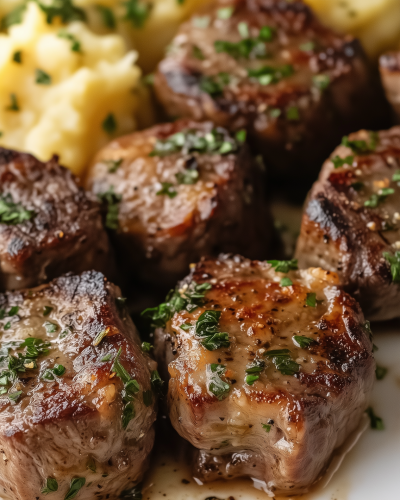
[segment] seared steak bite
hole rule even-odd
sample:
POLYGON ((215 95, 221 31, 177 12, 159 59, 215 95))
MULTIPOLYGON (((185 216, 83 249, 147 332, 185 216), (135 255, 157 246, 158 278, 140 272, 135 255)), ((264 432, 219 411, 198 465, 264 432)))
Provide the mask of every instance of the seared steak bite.
POLYGON ((90 271, 79 276, 68 275, 35 289, 0 295, 2 333, 0 379, 0 438, 2 459, 0 463, 0 485, 2 497, 12 500, 42 500, 48 492, 53 500, 64 500, 69 492, 79 490, 79 500, 116 498, 124 490, 131 488, 141 480, 154 439, 155 401, 151 386, 151 378, 156 379, 155 363, 141 350, 138 334, 129 316, 124 309, 119 289, 106 281, 101 273, 90 271))
POLYGON ((145 312, 156 328, 157 352, 167 361, 170 377, 168 391, 169 414, 174 428, 198 449, 194 476, 203 481, 244 476, 254 478, 271 495, 292 495, 305 492, 323 473, 333 453, 357 427, 366 408, 373 382, 375 366, 369 327, 357 302, 339 288, 337 274, 317 268, 298 271, 296 261, 278 261, 258 262, 237 257, 221 256, 216 260, 202 260, 162 306, 145 312))
POLYGON ((339 35, 321 25, 309 8, 299 1, 251 0, 221 0, 201 16, 195 15, 190 22, 183 25, 171 45, 165 58, 159 65, 155 80, 155 89, 162 104, 171 116, 190 117, 197 120, 209 119, 217 124, 233 130, 248 128, 250 138, 272 168, 272 173, 288 181, 292 177, 300 178, 318 171, 322 162, 344 134, 362 127, 373 127, 388 115, 388 107, 383 98, 382 90, 370 73, 366 59, 358 41, 350 36, 339 35))
POLYGON ((356 295, 368 319, 384 320, 400 316, 400 127, 395 127, 386 132, 371 133, 364 130, 344 138, 342 143, 325 163, 318 180, 314 185, 306 202, 301 231, 297 246, 296 255, 302 267, 319 266, 338 273, 342 283, 349 292, 356 295))
POLYGON ((108 237, 103 227, 98 204, 90 200, 78 186, 75 178, 70 171, 59 165, 56 156, 46 163, 41 162, 31 155, 0 148, 0 290, 18 289, 37 285, 69 271, 78 273, 90 269, 95 269, 109 273, 112 268, 112 262, 110 258, 108 237))
POLYGON ((394 52, 385 54, 380 57, 380 72, 383 85, 386 92, 386 95, 396 115, 396 123, 400 123, 400 52, 394 52))
POLYGON ((161 125, 117 139, 111 143, 98 154, 89 172, 86 186, 103 201, 107 208, 106 225, 111 229, 119 263, 125 274, 149 283, 171 287, 187 273, 189 264, 196 261, 203 255, 216 255, 220 251, 241 251, 252 257, 264 258, 271 238, 272 226, 263 191, 262 173, 260 167, 251 157, 245 142, 245 132, 241 131, 234 138, 224 129, 214 127, 212 123, 198 123, 185 120, 161 125))

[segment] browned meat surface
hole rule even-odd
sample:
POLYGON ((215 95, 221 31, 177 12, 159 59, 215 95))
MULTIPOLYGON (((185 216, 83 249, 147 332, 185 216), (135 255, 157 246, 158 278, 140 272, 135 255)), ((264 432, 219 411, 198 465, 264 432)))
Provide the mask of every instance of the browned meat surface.
POLYGON ((390 130, 376 134, 363 131, 350 135, 348 140, 342 141, 349 146, 342 145, 337 148, 323 166, 319 179, 314 185, 306 202, 300 237, 298 241, 296 255, 301 266, 319 266, 338 273, 342 282, 348 291, 356 295, 368 319, 381 320, 393 318, 400 315, 400 147, 400 127, 395 127, 390 130))
POLYGON ((120 493, 136 484, 142 477, 154 439, 153 423, 156 416, 150 381, 155 364, 141 349, 136 329, 123 307, 119 289, 107 282, 101 273, 90 271, 79 276, 69 275, 35 289, 0 295, 0 313, 3 332, 1 340, 0 377, 0 489, 2 498, 13 500, 43 500, 46 496, 46 484, 53 500, 64 500, 71 487, 78 487, 80 500, 117 498, 120 493))
POLYGON ((377 79, 371 75, 363 52, 357 40, 349 36, 341 36, 322 26, 309 8, 300 1, 250 0, 222 0, 203 15, 195 15, 191 21, 183 25, 171 45, 165 58, 159 65, 155 81, 155 90, 169 115, 189 117, 199 120, 209 119, 219 125, 235 130, 245 127, 258 151, 263 154, 274 175, 287 181, 317 173, 322 162, 344 134, 364 127, 385 128, 389 111, 377 79))
POLYGON ((45 164, 30 155, 0 148, 0 290, 18 289, 37 285, 69 271, 78 273, 90 269, 97 269, 109 275, 112 268, 112 260, 109 254, 109 244, 106 232, 103 228, 98 205, 87 198, 83 190, 78 187, 76 180, 70 171, 59 165, 56 156, 45 164))
POLYGON ((339 288, 337 274, 317 268, 298 271, 295 261, 272 261, 272 265, 238 257, 220 256, 218 260, 202 260, 162 307, 145 312, 156 328, 157 352, 167 363, 170 376, 168 392, 169 414, 174 428, 198 449, 194 476, 203 481, 249 475, 271 495, 291 495, 305 492, 320 476, 328 464, 333 452, 358 425, 367 405, 374 378, 375 366, 369 327, 357 302, 339 288))
POLYGON ((86 186, 109 206, 106 221, 114 238, 118 261, 125 275, 130 274, 147 282, 170 288, 187 273, 189 264, 196 261, 203 255, 216 255, 221 251, 243 252, 251 257, 264 258, 271 239, 272 225, 263 193, 262 173, 260 167, 250 156, 246 144, 240 141, 245 138, 239 134, 239 140, 232 137, 223 129, 215 129, 210 122, 202 123, 187 121, 178 122, 161 125, 117 139, 104 148, 97 156, 89 172, 86 186))
POLYGON ((382 82, 388 99, 396 115, 397 123, 400 121, 400 52, 384 54, 380 58, 380 70, 382 82))

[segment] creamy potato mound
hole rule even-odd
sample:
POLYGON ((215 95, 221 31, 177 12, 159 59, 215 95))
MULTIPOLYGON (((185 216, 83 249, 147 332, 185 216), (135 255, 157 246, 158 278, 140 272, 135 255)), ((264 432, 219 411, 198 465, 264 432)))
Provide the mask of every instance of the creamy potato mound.
POLYGON ((137 124, 135 118, 139 105, 138 91, 141 73, 135 62, 137 56, 134 51, 128 52, 121 35, 94 35, 83 22, 73 22, 65 26, 56 19, 51 24, 47 24, 45 15, 34 2, 28 2, 22 23, 12 25, 6 34, 0 34, 0 145, 32 153, 42 160, 47 160, 54 154, 59 154, 62 163, 78 174, 82 173, 92 156, 113 137, 134 130, 137 124))

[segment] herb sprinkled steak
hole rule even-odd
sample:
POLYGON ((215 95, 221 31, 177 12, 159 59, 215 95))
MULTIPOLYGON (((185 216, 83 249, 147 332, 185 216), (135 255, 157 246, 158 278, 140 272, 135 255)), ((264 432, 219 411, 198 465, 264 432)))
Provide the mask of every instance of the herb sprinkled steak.
POLYGON ((343 138, 342 143, 324 164, 318 180, 314 185, 307 199, 296 254, 302 267, 317 266, 337 272, 345 288, 358 299, 368 319, 385 320, 400 316, 400 126, 378 133, 363 130, 343 138))
POLYGON ((102 225, 101 216, 98 204, 90 200, 78 185, 76 179, 69 170, 59 165, 56 156, 46 163, 41 162, 31 155, 0 148, 0 289, 5 290, 18 289, 37 285, 67 272, 79 273, 86 270, 95 269, 108 273, 113 268, 109 250, 108 237, 102 225))
POLYGON ((119 289, 108 282, 101 273, 93 271, 78 275, 68 275, 34 289, 0 295, 0 321, 2 330, 0 360, 0 487, 2 498, 13 500, 43 500, 50 493, 53 500, 72 499, 78 491, 79 500, 117 498, 120 493, 133 487, 141 480, 154 439, 153 423, 156 417, 153 387, 160 383, 155 363, 141 348, 137 331, 124 308, 119 289))
POLYGON ((208 122, 202 123, 184 120, 161 125, 114 140, 97 155, 89 173, 86 186, 103 201, 107 211, 106 222, 114 241, 119 264, 125 275, 129 274, 147 282, 170 288, 187 273, 190 263, 195 262, 203 255, 217 255, 220 251, 233 252, 242 252, 251 257, 265 259, 273 234, 272 221, 263 191, 263 181, 260 165, 250 156, 246 142, 246 134, 243 130, 232 136, 227 131, 208 122))
POLYGON ((271 167, 272 174, 288 181, 315 174, 323 161, 344 134, 363 127, 384 127, 388 121, 389 110, 378 81, 370 72, 366 58, 358 41, 348 35, 342 36, 321 25, 310 9, 300 1, 252 0, 221 0, 202 15, 195 15, 190 22, 184 24, 170 46, 165 59, 159 64, 155 79, 155 88, 160 101, 171 116, 189 117, 198 120, 210 120, 231 130, 247 129, 251 140, 271 167))
POLYGON ((169 416, 175 429, 198 449, 194 475, 202 481, 248 476, 256 480, 269 495, 292 495, 306 492, 325 470, 333 453, 358 426, 367 406, 375 375, 370 329, 357 302, 339 288, 337 274, 317 268, 297 271, 297 261, 251 261, 240 257, 221 256, 216 260, 203 259, 160 307, 143 312, 156 329, 156 354, 168 368, 170 377, 168 391, 169 416))

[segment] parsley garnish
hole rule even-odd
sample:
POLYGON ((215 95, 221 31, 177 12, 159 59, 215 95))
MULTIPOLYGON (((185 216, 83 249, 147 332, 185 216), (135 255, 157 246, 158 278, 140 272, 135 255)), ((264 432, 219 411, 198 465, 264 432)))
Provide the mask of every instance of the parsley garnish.
POLYGON ((108 7, 101 5, 97 5, 96 7, 100 13, 102 17, 103 24, 108 28, 110 29, 114 29, 116 25, 115 18, 113 11, 108 7))
POLYGON ((203 76, 200 82, 199 86, 202 91, 214 97, 217 97, 223 94, 224 86, 230 83, 230 76, 226 73, 222 72, 214 76, 203 76))
POLYGON ((217 17, 224 20, 229 19, 232 15, 234 11, 234 8, 232 7, 224 7, 217 10, 217 17))
POLYGON ((245 371, 246 371, 247 375, 245 378, 245 382, 249 385, 253 385, 255 381, 259 379, 261 373, 265 367, 265 362, 262 360, 256 360, 256 361, 247 367, 245 371))
POLYGON ((287 277, 283 277, 280 282, 280 286, 283 287, 292 286, 293 284, 292 280, 291 279, 287 277))
POLYGON ((122 398, 125 405, 123 409, 122 416, 122 423, 123 429, 126 429, 129 423, 135 416, 135 412, 133 403, 134 399, 134 395, 138 393, 140 389, 140 387, 137 381, 131 378, 130 374, 127 371, 123 366, 119 360, 123 348, 120 348, 116 356, 113 364, 112 369, 116 374, 122 381, 124 385, 124 388, 122 392, 122 398))
POLYGON ((156 192, 156 195, 166 195, 171 199, 177 196, 178 193, 173 189, 173 187, 172 183, 166 182, 162 182, 161 185, 161 189, 156 192))
POLYGON ((160 392, 164 383, 164 382, 161 378, 157 370, 155 370, 151 372, 151 379, 150 379, 152 387, 155 392, 160 392))
POLYGON ((63 365, 57 364, 52 368, 47 369, 43 372, 42 379, 43 379, 47 381, 52 381, 56 378, 53 376, 62 377, 65 373, 66 369, 63 365))
POLYGON ((298 268, 298 261, 297 259, 294 259, 285 261, 275 260, 267 260, 266 262, 271 265, 272 268, 275 268, 275 271, 278 272, 287 273, 291 270, 297 270, 298 268))
POLYGON ((187 169, 182 172, 179 172, 175 174, 178 184, 191 185, 196 183, 198 179, 199 175, 198 171, 195 169, 187 169))
POLYGON ((230 345, 229 337, 228 333, 219 331, 219 320, 221 315, 221 311, 207 310, 201 314, 196 323, 195 332, 197 336, 202 338, 201 343, 206 349, 212 351, 224 347, 229 347, 230 345))
POLYGON ((10 104, 6 109, 6 110, 13 111, 19 111, 20 109, 17 99, 16 94, 12 93, 10 95, 10 104))
POLYGON ((330 78, 328 75, 322 74, 317 75, 313 76, 313 82, 316 87, 321 90, 324 90, 329 86, 330 82, 330 78))
POLYGON ((323 300, 317 300, 316 297, 316 293, 307 293, 306 301, 306 305, 310 307, 315 307, 320 304, 323 303, 323 300))
POLYGON ((22 53, 21 51, 18 51, 14 52, 12 60, 17 63, 20 64, 22 63, 22 53))
POLYGON ((306 52, 310 52, 314 50, 316 46, 317 45, 313 42, 311 41, 303 43, 299 46, 300 50, 306 52))
POLYGON ((271 27, 265 26, 260 30, 258 37, 254 38, 249 38, 249 29, 247 23, 242 22, 238 24, 238 31, 243 39, 238 42, 233 42, 220 40, 214 41, 214 48, 217 53, 225 52, 235 59, 243 58, 248 59, 252 56, 265 58, 267 54, 265 46, 265 42, 272 40, 274 32, 271 27))
POLYGON ((384 251, 383 256, 390 265, 391 267, 392 282, 396 283, 400 283, 400 251, 396 251, 394 255, 389 254, 391 253, 385 252, 384 251))
POLYGON ((377 208, 377 206, 387 198, 387 196, 391 195, 395 193, 395 190, 392 188, 383 188, 378 191, 378 193, 373 193, 370 198, 370 199, 364 202, 364 206, 372 208, 377 208))
POLYGON ((271 425, 269 424, 261 424, 263 429, 268 433, 269 433, 271 429, 271 425))
POLYGON ((14 203, 10 194, 0 195, 0 223, 11 225, 16 225, 28 220, 30 220, 36 215, 34 211, 25 209, 21 204, 14 203))
POLYGON ((126 11, 125 15, 123 19, 131 22, 135 28, 142 28, 149 17, 152 6, 151 4, 145 3, 140 0, 128 0, 122 3, 125 7, 126 11))
POLYGON ((277 369, 284 375, 293 375, 299 371, 300 365, 294 361, 291 356, 291 352, 287 349, 282 349, 278 350, 272 350, 268 351, 263 355, 271 359, 277 369))
POLYGON ((147 318, 151 320, 151 326, 155 328, 160 327, 164 327, 168 321, 172 318, 175 313, 184 310, 191 312, 203 304, 205 295, 212 287, 209 283, 198 284, 192 281, 186 289, 180 291, 178 288, 170 291, 166 298, 165 302, 156 307, 145 309, 141 314, 142 317, 147 318))
POLYGON ((113 114, 109 113, 106 117, 102 123, 102 127, 105 132, 109 134, 111 134, 116 131, 117 127, 117 123, 113 114))
POLYGON ((370 139, 368 144, 365 140, 349 140, 348 136, 344 136, 342 139, 342 145, 350 148, 357 155, 363 155, 375 151, 377 145, 379 141, 379 136, 377 132, 372 132, 371 130, 370 135, 370 139))
POLYGON ((314 340, 308 337, 303 336, 299 336, 295 335, 293 338, 294 344, 303 349, 305 349, 315 342, 314 341, 314 340))
POLYGON ((57 331, 58 327, 57 325, 49 321, 46 321, 43 325, 45 328, 47 333, 54 333, 57 331))
POLYGON ((66 31, 60 31, 57 36, 64 39, 69 40, 71 43, 71 51, 76 52, 81 52, 81 45, 74 35, 66 31))
POLYGON ((17 392, 10 393, 8 394, 8 398, 9 398, 11 402, 16 403, 20 397, 22 393, 22 391, 15 391, 17 392))
POLYGON ((393 174, 392 181, 395 182, 400 182, 400 170, 398 170, 393 174))
POLYGON ((256 69, 248 69, 248 77, 257 79, 261 85, 267 85, 278 82, 282 79, 291 76, 294 72, 293 66, 288 64, 280 67, 263 66, 263 67, 256 69))
POLYGON ((53 308, 54 307, 48 306, 44 306, 43 315, 43 316, 47 316, 52 312, 53 308))
POLYGON ((300 116, 298 107, 294 106, 290 106, 286 111, 286 118, 291 121, 296 121, 300 119, 300 116))
POLYGON ((42 70, 40 69, 36 69, 35 74, 35 81, 37 84, 46 85, 50 85, 52 82, 51 76, 42 70))
POLYGON ((342 158, 337 155, 332 159, 331 160, 335 169, 342 167, 343 165, 347 165, 351 166, 354 160, 354 156, 348 156, 344 158, 342 158))
POLYGON ((86 481, 86 479, 82 477, 76 477, 78 478, 73 478, 70 484, 70 487, 64 499, 65 500, 71 500, 76 497, 76 496, 81 488, 85 485, 86 481))
POLYGON ((101 342, 107 335, 109 331, 109 329, 108 327, 104 329, 97 335, 92 344, 94 346, 98 346, 101 342))
POLYGON ((382 418, 378 417, 374 412, 371 406, 366 410, 366 412, 370 419, 370 424, 372 429, 379 430, 384 430, 384 424, 382 418))
POLYGON ((92 472, 96 473, 97 468, 96 467, 96 463, 93 457, 89 457, 89 459, 87 465, 87 469, 92 471, 92 472))
POLYGON ((192 53, 193 57, 201 61, 205 59, 205 57, 202 51, 198 46, 194 45, 192 47, 192 53))
POLYGON ((151 343, 147 342, 142 342, 141 347, 143 352, 149 353, 153 348, 153 345, 151 343))
POLYGON ((226 366, 219 364, 209 364, 206 369, 208 374, 208 391, 210 392, 220 401, 227 397, 230 389, 230 385, 221 379, 224 374, 226 370, 226 366))
POLYGON ((5 30, 9 28, 11 26, 15 24, 19 24, 22 22, 23 16, 24 13, 26 8, 26 4, 24 2, 23 4, 18 6, 2 18, 0 26, 1 30, 5 30))
POLYGON ((377 364, 375 372, 377 381, 378 380, 383 380, 387 374, 388 373, 388 369, 384 367, 378 365, 377 364))
POLYGON ((50 493, 58 491, 58 484, 57 480, 51 477, 48 477, 46 480, 45 486, 42 488, 41 493, 46 495, 50 493))
POLYGON ((84 11, 79 8, 74 6, 72 0, 52 0, 52 2, 49 6, 49 1, 44 4, 37 0, 39 6, 46 16, 46 22, 50 25, 55 17, 60 17, 63 24, 65 24, 75 20, 84 21, 86 20, 86 16, 84 11))
POLYGON ((99 360, 102 362, 107 362, 111 360, 112 358, 112 353, 109 353, 105 355, 99 360))
POLYGON ((112 185, 106 192, 97 194, 100 201, 107 206, 106 223, 105 222, 106 227, 110 229, 117 230, 119 225, 118 223, 119 205, 122 199, 122 195, 116 194, 112 185))

